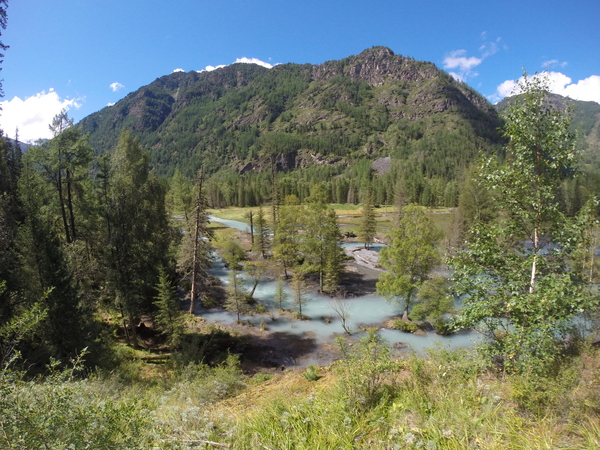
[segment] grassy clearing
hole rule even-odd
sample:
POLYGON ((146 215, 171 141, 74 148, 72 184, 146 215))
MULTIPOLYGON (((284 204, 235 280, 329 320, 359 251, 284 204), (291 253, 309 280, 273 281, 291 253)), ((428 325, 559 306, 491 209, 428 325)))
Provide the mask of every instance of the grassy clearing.
MULTIPOLYGON (((347 204, 331 204, 338 218, 342 232, 352 232, 357 234, 359 229, 361 217, 361 205, 347 204)), ((389 230, 393 225, 396 212, 395 208, 390 206, 375 208, 378 238, 383 239, 387 236, 389 230)), ((209 214, 225 219, 249 223, 247 216, 249 212, 258 213, 258 207, 247 207, 243 208, 235 207, 215 209, 209 210, 209 214)), ((427 209, 426 213, 447 236, 450 232, 454 218, 454 211, 450 208, 433 208, 427 209)), ((270 209, 265 206, 264 211, 268 218, 270 218, 270 209)))

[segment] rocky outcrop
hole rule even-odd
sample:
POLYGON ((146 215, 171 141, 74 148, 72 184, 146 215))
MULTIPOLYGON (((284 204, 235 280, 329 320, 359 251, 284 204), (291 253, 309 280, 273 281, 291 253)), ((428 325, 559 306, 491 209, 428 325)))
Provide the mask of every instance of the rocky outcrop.
POLYGON ((382 86, 387 83, 402 81, 412 83, 422 80, 431 79, 439 75, 439 70, 431 63, 419 61, 399 55, 395 55, 393 51, 386 47, 374 47, 359 54, 340 61, 327 62, 319 66, 315 66, 313 70, 313 78, 318 81, 325 81, 335 76, 344 75, 360 81, 363 81, 374 87, 382 86))

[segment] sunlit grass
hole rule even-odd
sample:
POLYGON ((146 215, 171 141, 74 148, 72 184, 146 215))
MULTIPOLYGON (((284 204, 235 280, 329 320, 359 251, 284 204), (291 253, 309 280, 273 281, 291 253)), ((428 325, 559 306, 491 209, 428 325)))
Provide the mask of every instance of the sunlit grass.
POLYGON ((249 449, 470 449, 600 449, 600 412, 596 400, 600 395, 598 351, 590 350, 568 367, 577 368, 577 379, 561 376, 547 379, 551 396, 546 404, 534 411, 527 409, 521 392, 516 399, 514 382, 521 386, 525 380, 490 372, 479 358, 466 350, 453 351, 442 348, 431 352, 428 358, 409 356, 400 360, 388 360, 385 352, 366 363, 363 358, 312 369, 320 377, 305 377, 306 369, 256 375, 250 378, 241 373, 233 356, 217 368, 195 363, 187 366, 166 365, 161 376, 151 383, 146 377, 138 356, 141 351, 123 353, 124 359, 135 358, 135 364, 79 381, 60 375, 33 382, 12 382, 10 377, 0 376, 3 395, 0 446, 10 442, 9 448, 33 448, 43 441, 47 448, 68 448, 73 441, 84 449, 86 441, 98 448, 152 448, 183 449, 194 443, 201 447, 209 441, 224 448, 249 449), (362 397, 370 392, 378 392, 372 399, 362 397), (9 428, 12 423, 21 429, 9 428))

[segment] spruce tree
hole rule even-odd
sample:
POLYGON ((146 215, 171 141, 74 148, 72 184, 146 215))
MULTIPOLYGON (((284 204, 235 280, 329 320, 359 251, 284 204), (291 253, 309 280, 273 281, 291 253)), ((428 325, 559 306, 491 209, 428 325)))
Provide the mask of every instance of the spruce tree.
POLYGON ((150 311, 160 267, 170 266, 169 253, 171 234, 165 207, 165 188, 149 171, 148 156, 137 141, 127 131, 120 136, 119 145, 110 160, 104 209, 107 234, 106 261, 108 285, 118 307, 122 313, 126 332, 131 329, 133 345, 137 345, 136 330, 137 322, 141 314, 150 311))
POLYGON ((154 322, 157 327, 167 338, 167 343, 174 348, 180 345, 184 330, 181 304, 177 296, 176 288, 169 279, 167 272, 161 268, 159 275, 158 283, 156 287, 157 294, 154 300, 154 304, 156 311, 154 314, 154 322))
POLYGON ((368 182, 363 198, 361 214, 361 219, 358 236, 361 241, 364 242, 364 248, 369 248, 369 245, 373 243, 375 238, 376 230, 375 210, 374 209, 372 187, 371 182, 368 182))

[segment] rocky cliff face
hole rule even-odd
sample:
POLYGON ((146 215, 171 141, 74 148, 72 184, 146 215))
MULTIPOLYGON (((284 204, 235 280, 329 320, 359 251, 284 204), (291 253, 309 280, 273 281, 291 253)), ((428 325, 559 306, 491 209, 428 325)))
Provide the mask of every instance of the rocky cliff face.
POLYGON ((325 81, 336 76, 347 76, 353 79, 364 82, 374 87, 379 87, 389 83, 400 82, 406 82, 411 83, 434 78, 440 73, 433 63, 418 61, 395 54, 387 47, 375 47, 364 51, 356 56, 352 56, 343 60, 327 62, 313 69, 313 78, 317 81, 325 81))

